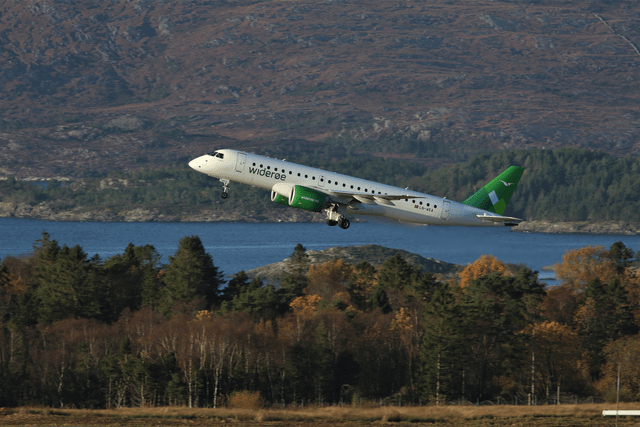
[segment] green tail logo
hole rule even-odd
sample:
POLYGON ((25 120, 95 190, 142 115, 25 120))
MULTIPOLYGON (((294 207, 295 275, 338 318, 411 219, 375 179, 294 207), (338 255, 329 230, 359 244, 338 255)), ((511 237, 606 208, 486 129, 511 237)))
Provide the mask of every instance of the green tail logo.
POLYGON ((507 205, 524 171, 524 167, 511 166, 462 203, 467 205, 503 215, 507 205))

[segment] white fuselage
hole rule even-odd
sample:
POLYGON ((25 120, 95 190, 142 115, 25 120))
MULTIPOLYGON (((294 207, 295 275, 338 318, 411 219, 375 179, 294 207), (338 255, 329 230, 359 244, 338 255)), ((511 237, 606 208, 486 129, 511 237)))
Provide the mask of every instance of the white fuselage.
POLYGON ((487 221, 477 217, 489 212, 447 199, 324 170, 236 150, 226 149, 216 151, 222 158, 211 155, 204 155, 191 161, 188 165, 195 170, 219 179, 249 185, 271 191, 276 183, 287 183, 320 190, 328 194, 330 198, 340 203, 344 199, 339 193, 356 193, 365 196, 357 200, 352 199, 346 203, 346 215, 375 215, 406 222, 422 224, 471 226, 496 225, 495 221, 487 221), (376 199, 375 195, 405 195, 409 197, 396 200, 376 199))

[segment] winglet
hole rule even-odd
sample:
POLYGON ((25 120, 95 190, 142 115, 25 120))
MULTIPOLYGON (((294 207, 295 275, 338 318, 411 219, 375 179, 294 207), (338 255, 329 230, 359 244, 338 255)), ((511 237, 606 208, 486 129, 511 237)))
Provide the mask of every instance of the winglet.
POLYGON ((524 167, 511 166, 462 203, 471 206, 475 207, 502 215, 524 171, 524 167))

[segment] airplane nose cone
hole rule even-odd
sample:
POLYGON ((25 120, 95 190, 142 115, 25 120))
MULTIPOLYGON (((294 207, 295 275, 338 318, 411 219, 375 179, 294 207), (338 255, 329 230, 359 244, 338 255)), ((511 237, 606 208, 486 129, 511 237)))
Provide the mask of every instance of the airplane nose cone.
POLYGON ((188 163, 189 167, 190 167, 195 170, 199 170, 201 168, 202 164, 200 158, 197 158, 192 160, 188 163))

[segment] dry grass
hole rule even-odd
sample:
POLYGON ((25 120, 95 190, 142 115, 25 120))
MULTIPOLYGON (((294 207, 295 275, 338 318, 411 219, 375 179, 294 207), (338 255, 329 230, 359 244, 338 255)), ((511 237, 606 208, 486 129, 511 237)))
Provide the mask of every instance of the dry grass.
POLYGON ((228 407, 234 409, 246 409, 257 410, 263 407, 262 399, 259 392, 254 392, 246 390, 232 393, 228 399, 228 407))
MULTIPOLYGON (((213 409, 177 407, 147 408, 128 408, 105 410, 82 410, 42 408, 0 408, 0 425, 178 425, 186 422, 200 424, 238 422, 250 425, 265 425, 270 424, 282 426, 304 424, 346 425, 395 424, 431 424, 473 426, 496 425, 533 426, 580 426, 613 425, 615 417, 602 418, 603 409, 615 409, 615 405, 605 404, 582 404, 577 405, 543 406, 506 406, 380 407, 314 407, 278 409, 255 409, 237 408, 213 409)), ((637 418, 621 418, 619 425, 637 425, 637 418)), ((621 404, 620 409, 637 409, 639 404, 621 404)))

